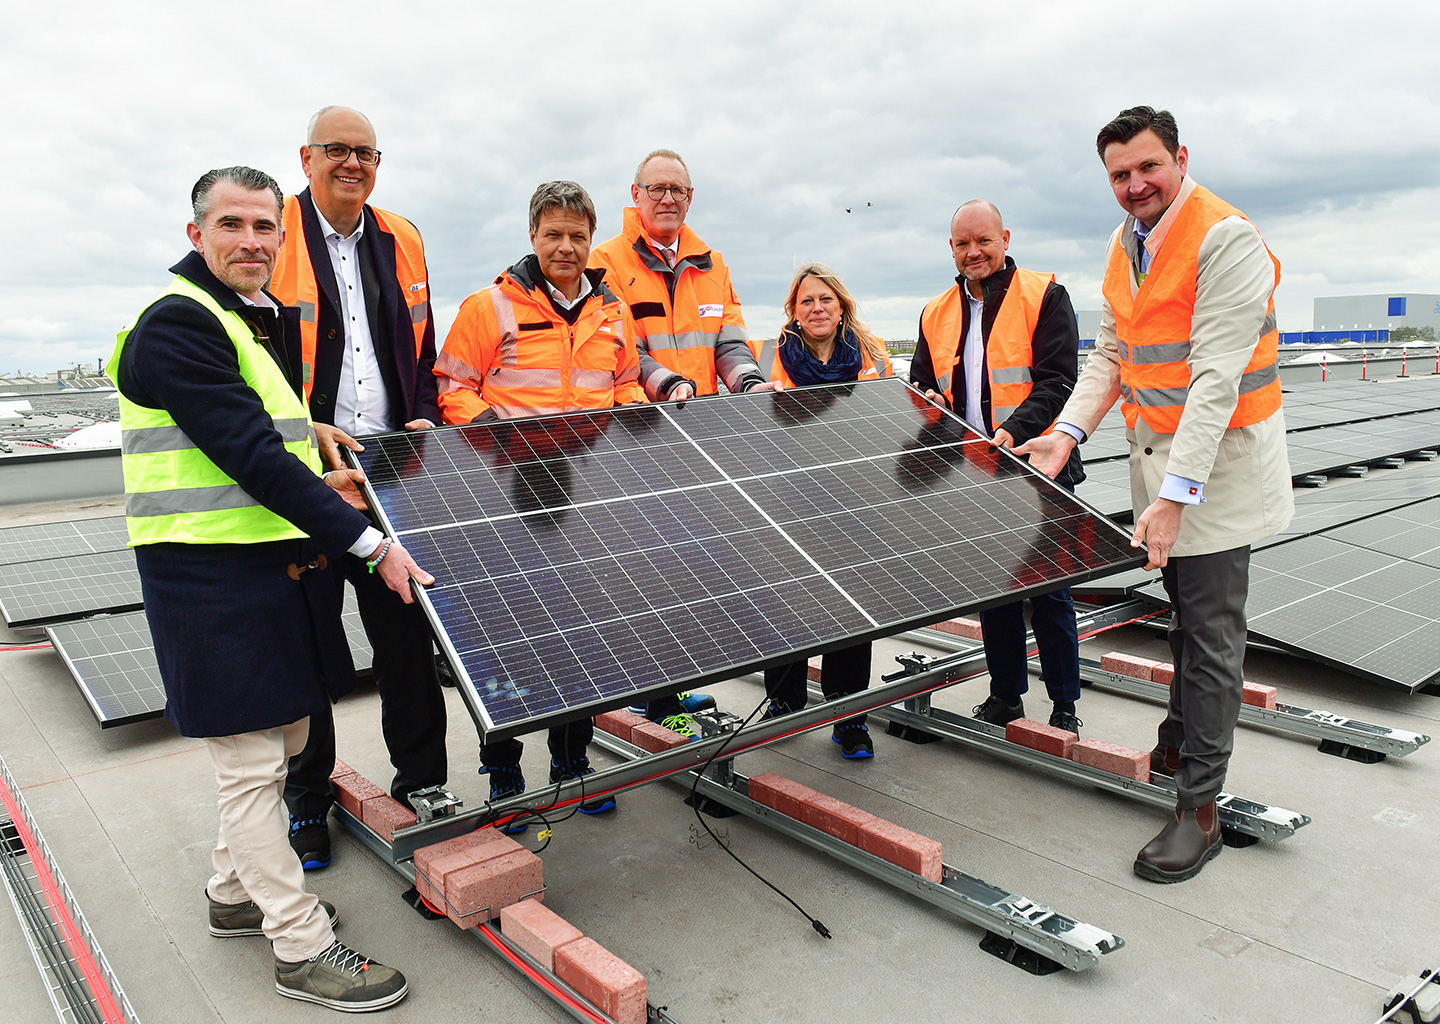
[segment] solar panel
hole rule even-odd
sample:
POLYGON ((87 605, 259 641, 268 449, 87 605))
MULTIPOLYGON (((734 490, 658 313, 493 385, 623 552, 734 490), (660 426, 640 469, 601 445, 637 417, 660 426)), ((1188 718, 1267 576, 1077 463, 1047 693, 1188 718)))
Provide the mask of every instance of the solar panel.
MULTIPOLYGON (((1257 551, 1252 556, 1246 615, 1251 636, 1379 682, 1415 690, 1440 674, 1440 557, 1440 500, 1431 499, 1257 551)), ((1139 592, 1153 600, 1166 604, 1163 590, 1157 583, 1139 592)))
POLYGON ((482 734, 494 739, 918 625, 1138 564, 1123 534, 1078 501, 892 380, 576 414, 374 437, 358 460, 387 527, 438 580, 423 596, 482 734))
POLYGON ((0 565, 124 549, 129 542, 123 515, 93 519, 14 527, 0 529, 0 565))
MULTIPOLYGON (((156 661, 151 634, 143 610, 115 615, 106 615, 48 626, 45 632, 80 689, 102 729, 160 717, 167 701, 156 661)), ((358 674, 364 674, 371 666, 371 649, 354 605, 353 591, 347 591, 347 606, 343 621, 358 674)))
POLYGON ((90 554, 17 563, 0 566, 0 612, 9 626, 19 628, 36 627, 98 613, 134 610, 142 606, 139 577, 133 552, 129 548, 90 554))

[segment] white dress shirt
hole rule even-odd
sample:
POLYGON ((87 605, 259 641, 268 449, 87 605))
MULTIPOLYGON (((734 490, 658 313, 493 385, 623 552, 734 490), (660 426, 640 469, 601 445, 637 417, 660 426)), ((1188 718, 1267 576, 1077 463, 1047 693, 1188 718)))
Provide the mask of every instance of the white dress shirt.
POLYGON ((565 298, 564 293, 547 278, 542 276, 542 280, 546 287, 548 295, 558 308, 567 311, 582 303, 591 293, 593 289, 589 278, 582 273, 580 289, 575 300, 571 301, 565 298))
POLYGON ((372 338, 362 284, 357 249, 364 230, 363 216, 354 233, 342 237, 317 208, 316 212, 325 240, 337 286, 345 338, 340 379, 335 402, 335 426, 353 436, 384 432, 396 428, 389 421, 390 411, 387 393, 372 338))
POLYGON ((972 298, 967 281, 961 290, 969 305, 969 326, 964 340, 962 363, 965 379, 965 390, 962 415, 965 420, 988 438, 991 433, 990 426, 985 420, 982 398, 985 348, 982 329, 983 299, 972 298))

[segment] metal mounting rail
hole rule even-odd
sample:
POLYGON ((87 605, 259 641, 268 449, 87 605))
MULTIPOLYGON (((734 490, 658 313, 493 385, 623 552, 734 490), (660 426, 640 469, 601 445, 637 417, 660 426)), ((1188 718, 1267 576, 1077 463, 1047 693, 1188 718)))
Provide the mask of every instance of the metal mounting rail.
POLYGON ((16 911, 58 1019, 69 1024, 135 1024, 138 1020, 28 809, 4 761, 0 757, 0 878, 16 911))
MULTIPOLYGON (((1342 744, 1395 757, 1405 757, 1430 741, 1431 736, 1365 722, 1324 711, 1278 703, 1274 710, 1247 704, 1240 706, 1240 721, 1327 742, 1342 744)), ((1168 702, 1169 687, 1163 684, 1109 672, 1100 667, 1097 661, 1081 658, 1081 677, 1097 687, 1129 694, 1160 703, 1168 702)))
MULTIPOLYGON (((1050 775, 1112 792, 1161 808, 1174 809, 1178 792, 1172 781, 1163 778, 1158 782, 1141 782, 1026 747, 1006 740, 1004 728, 932 707, 927 696, 907 701, 904 707, 890 707, 875 713, 878 718, 983 751, 1006 760, 1023 764, 1050 775)), ((1311 821, 1309 816, 1223 793, 1216 800, 1222 828, 1241 835, 1273 841, 1283 840, 1311 821)))
POLYGON ((913 892, 920 899, 1034 952, 1072 971, 1082 971, 1097 964, 1100 957, 1126 945, 1123 939, 1098 927, 1082 922, 946 864, 942 868, 942 881, 938 883, 908 871, 748 798, 748 778, 731 772, 728 785, 708 776, 699 776, 697 792, 897 888, 913 892))
MULTIPOLYGON (((1405 757, 1431 740, 1427 735, 1365 722, 1329 712, 1282 704, 1273 710, 1246 704, 1240 709, 1240 721, 1248 725, 1268 727, 1278 731, 1321 741, 1324 752, 1343 753, 1338 749, 1367 751, 1394 757, 1405 757)), ((1095 660, 1080 658, 1081 678, 1094 686, 1163 703, 1167 703, 1169 689, 1166 685, 1107 672, 1095 660)), ((1131 620, 1144 613, 1147 607, 1142 601, 1128 601, 1094 612, 1077 614, 1077 625, 1082 634, 1098 631, 1131 620)), ((901 633, 904 638, 958 654, 970 654, 982 649, 981 643, 929 628, 901 633)), ((1027 634, 1027 645, 1034 646, 1033 634, 1027 634)), ((1346 754, 1357 760, 1379 760, 1346 754)), ((1032 669, 1038 662, 1032 657, 1032 669)))
MULTIPOLYGON (((614 1020, 601 1011, 555 974, 533 959, 504 937, 494 919, 467 929, 477 938, 537 984, 559 1007, 584 1024, 615 1024, 614 1020)), ((415 873, 412 861, 395 860, 390 844, 337 802, 332 808, 342 822, 359 841, 413 885, 415 873)), ((647 1003, 647 1021, 658 1021, 667 1024, 681 1024, 665 1007, 647 1003)))

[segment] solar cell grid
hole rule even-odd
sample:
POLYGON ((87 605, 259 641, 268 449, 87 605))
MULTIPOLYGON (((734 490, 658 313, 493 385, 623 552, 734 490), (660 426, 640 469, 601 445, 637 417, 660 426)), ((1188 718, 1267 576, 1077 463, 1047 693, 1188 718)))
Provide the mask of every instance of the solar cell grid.
POLYGON ((956 611, 1012 599, 1036 588, 1136 563, 1122 534, 927 403, 899 381, 886 381, 636 408, 375 438, 359 460, 388 526, 438 579, 424 599, 468 679, 467 698, 485 735, 495 738, 883 633, 956 611))
POLYGON ((114 612, 132 610, 143 605, 133 551, 124 549, 0 566, 0 612, 9 626, 20 628, 34 627, 105 611, 114 612))
POLYGON ((0 565, 124 549, 129 543, 123 516, 14 527, 0 529, 0 565))

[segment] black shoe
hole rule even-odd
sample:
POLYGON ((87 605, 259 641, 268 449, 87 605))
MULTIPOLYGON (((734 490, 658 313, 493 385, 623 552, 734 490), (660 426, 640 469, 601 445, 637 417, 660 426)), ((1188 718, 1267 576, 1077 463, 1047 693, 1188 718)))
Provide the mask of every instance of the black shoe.
POLYGON ((292 815, 290 819, 289 842, 299 859, 304 870, 317 870, 329 866, 332 860, 331 841, 328 832, 326 816, 300 819, 292 815))
MULTIPOLYGON (((589 763, 587 755, 580 755, 569 759, 563 766, 552 759, 549 778, 552 784, 592 775, 596 770, 589 763)), ((615 810, 616 800, 612 794, 606 794, 596 798, 582 802, 579 809, 583 814, 599 814, 615 810)))
POLYGON ((779 701, 771 700, 768 706, 762 715, 760 721, 768 721, 792 713, 792 709, 779 701))
POLYGON ((873 757, 873 745, 868 734, 867 725, 846 721, 835 724, 832 729, 832 741, 840 745, 842 757, 849 759, 867 759, 873 757))
MULTIPOLYGON (((492 803, 511 796, 523 794, 526 790, 526 783, 521 767, 517 765, 490 766, 482 765, 478 774, 490 776, 490 792, 489 799, 492 803)), ((528 823, 520 822, 502 827, 500 831, 511 835, 525 832, 528 828, 528 823)))
POLYGON ((362 956, 336 940, 316 957, 296 963, 275 959, 276 989, 282 996, 312 1002, 345 1012, 365 1012, 387 1008, 401 1001, 409 991, 403 973, 362 956))
POLYGON ((1024 717, 1023 699, 1013 706, 1008 705, 1004 700, 992 694, 981 704, 973 707, 973 715, 980 720, 998 726, 1004 726, 1010 722, 1024 717))
POLYGON ((1048 724, 1052 727, 1074 734, 1079 739, 1079 729, 1084 723, 1072 713, 1058 710, 1052 710, 1048 724))
MULTIPOLYGON (((263 936, 263 913, 253 900, 234 905, 220 903, 209 897, 207 891, 209 933, 216 937, 263 936)), ((329 918, 332 929, 338 924, 338 915, 334 906, 327 901, 320 900, 319 904, 329 918)))

